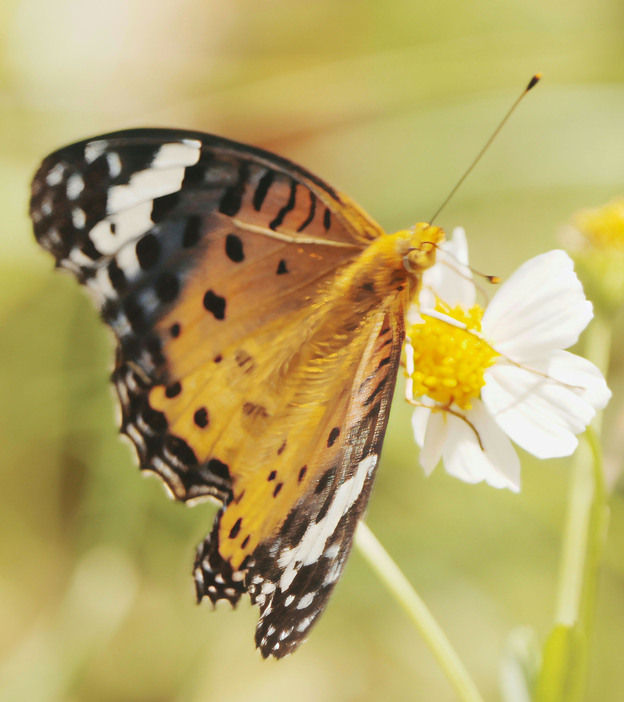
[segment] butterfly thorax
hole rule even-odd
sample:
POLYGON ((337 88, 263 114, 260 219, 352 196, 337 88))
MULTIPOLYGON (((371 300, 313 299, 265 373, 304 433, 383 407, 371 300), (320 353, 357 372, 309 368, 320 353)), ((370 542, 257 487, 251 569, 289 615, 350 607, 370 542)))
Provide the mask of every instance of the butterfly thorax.
POLYGON ((396 293, 408 288, 407 299, 413 299, 419 292, 423 272, 434 265, 437 247, 445 237, 441 228, 424 223, 419 223, 410 229, 383 236, 372 242, 354 262, 344 270, 343 274, 335 281, 333 294, 351 299, 356 308, 363 307, 359 311, 364 313, 367 303, 378 309, 381 300, 394 297, 396 293))

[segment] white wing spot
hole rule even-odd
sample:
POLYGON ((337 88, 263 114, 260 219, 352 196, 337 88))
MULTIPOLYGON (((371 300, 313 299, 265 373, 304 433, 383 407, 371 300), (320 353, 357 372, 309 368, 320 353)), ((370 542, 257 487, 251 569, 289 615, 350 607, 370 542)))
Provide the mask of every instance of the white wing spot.
POLYGON ((132 279, 139 273, 140 267, 135 251, 133 247, 123 247, 116 257, 116 261, 118 266, 123 272, 127 279, 132 279))
POLYGON ((308 607, 313 601, 316 593, 314 592, 309 592, 302 597, 299 601, 297 605, 297 609, 304 609, 308 607))
POLYGON ((66 190, 67 196, 69 200, 76 200, 80 195, 85 187, 85 183, 83 177, 78 173, 73 173, 67 180, 66 186, 66 190))
POLYGON ((47 173, 46 178, 46 182, 48 186, 52 187, 58 185, 62 180, 65 168, 65 163, 59 162, 47 173))
POLYGON ((90 230, 90 238, 96 248, 101 254, 109 256, 115 254, 127 243, 137 238, 153 226, 151 218, 151 203, 145 203, 112 217, 111 220, 101 220, 90 230), (112 224, 115 224, 115 234, 112 230, 112 224))
POLYGON ((298 624, 296 628, 299 633, 303 632, 307 629, 308 629, 312 621, 312 616, 307 616, 298 624))
POLYGON ((116 178, 121 172, 122 166, 121 160, 118 153, 114 152, 110 152, 106 156, 110 178, 116 178))
POLYGON ((342 564, 340 561, 336 561, 329 570, 323 582, 323 586, 329 585, 337 581, 339 577, 342 570, 342 564))
POLYGON ((45 216, 49 216, 52 212, 53 207, 52 204, 52 196, 48 193, 44 198, 41 203, 40 212, 45 216))
POLYGON ((90 164, 94 161, 103 153, 107 150, 108 146, 108 142, 105 140, 96 141, 90 142, 85 146, 84 153, 84 157, 86 162, 90 164))
POLYGON ((141 435, 133 424, 128 424, 125 429, 130 437, 139 446, 143 446, 144 444, 143 436, 141 435))
POLYGON ((276 584, 269 581, 267 581, 262 584, 261 588, 261 592, 264 594, 270 594, 274 592, 276 588, 276 584))
POLYGON ((86 221, 86 216, 85 211, 77 207, 72 209, 72 214, 71 212, 73 226, 77 229, 81 229, 85 227, 86 221))
POLYGON ((325 550, 324 554, 323 554, 325 558, 330 559, 330 560, 335 558, 338 554, 340 550, 340 547, 338 543, 336 543, 331 546, 325 550))
POLYGON ((165 144, 160 147, 153 158, 151 165, 154 168, 168 168, 180 166, 188 166, 196 164, 199 160, 201 153, 201 142, 197 140, 185 140, 178 142, 165 144))
POLYGON ((328 538, 333 534, 341 518, 351 507, 356 501, 361 492, 367 478, 374 468, 378 458, 376 454, 372 454, 360 461, 354 475, 344 482, 335 492, 330 506, 324 517, 317 523, 309 524, 299 544, 282 552, 278 560, 278 564, 283 570, 279 585, 282 592, 286 591, 292 583, 296 575, 298 561, 300 566, 315 563, 322 555, 328 538))
POLYGON ((185 166, 164 169, 150 168, 134 173, 131 177, 127 185, 115 185, 109 189, 107 199, 107 213, 112 214, 124 210, 153 199, 179 191, 181 187, 185 172, 185 166))
POLYGON ((54 227, 50 227, 47 232, 47 235, 49 239, 53 244, 57 245, 61 244, 63 240, 58 230, 54 227))
POLYGON ((294 595, 290 595, 285 599, 284 604, 285 607, 289 607, 294 601, 295 600, 295 596, 294 595))

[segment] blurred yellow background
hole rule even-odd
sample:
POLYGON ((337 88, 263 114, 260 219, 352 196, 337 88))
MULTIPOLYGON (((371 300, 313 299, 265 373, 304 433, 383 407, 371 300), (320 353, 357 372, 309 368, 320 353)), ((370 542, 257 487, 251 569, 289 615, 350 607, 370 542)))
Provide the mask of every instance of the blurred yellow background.
MULTIPOLYGON (((99 133, 134 126, 171 126, 209 131, 272 150, 300 163, 350 195, 390 232, 431 216, 535 70, 544 72, 544 82, 531 94, 437 222, 449 231, 458 224, 466 227, 474 266, 504 277, 528 257, 557 246, 556 231, 578 208, 601 205, 624 188, 624 6, 620 0, 358 0, 160 0, 4 0, 0 7, 0 365, 0 435, 2 483, 0 501, 0 701, 235 702, 413 700, 451 702, 455 695, 420 638, 356 552, 311 639, 291 659, 262 662, 252 642, 257 613, 245 601, 236 612, 195 605, 191 571, 195 546, 210 529, 215 507, 204 505, 189 509, 167 500, 159 481, 140 477, 130 449, 118 440, 108 375, 112 362, 112 339, 71 277, 52 274, 51 258, 35 245, 27 215, 29 181, 41 158, 56 147, 99 133)), ((395 405, 368 517, 371 526, 432 608, 488 700, 498 700, 501 665, 512 630, 532 626, 541 642, 551 626, 563 519, 569 484, 569 461, 536 462, 523 455, 523 492, 519 495, 459 483, 439 469, 427 480, 418 466, 407 406, 395 405)), ((611 530, 600 588, 588 699, 615 702, 624 696, 624 502, 621 482, 613 497, 611 530)), ((622 357, 615 353, 613 383, 622 387, 622 357)))

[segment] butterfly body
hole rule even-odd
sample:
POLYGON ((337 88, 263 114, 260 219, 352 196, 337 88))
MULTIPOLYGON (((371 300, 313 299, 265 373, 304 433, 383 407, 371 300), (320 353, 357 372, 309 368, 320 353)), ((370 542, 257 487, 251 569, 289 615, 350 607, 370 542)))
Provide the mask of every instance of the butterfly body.
POLYGON ((129 130, 75 144, 47 157, 34 179, 31 212, 38 241, 89 288, 118 341, 114 380, 122 407, 122 431, 135 443, 142 468, 159 474, 177 500, 217 499, 223 506, 208 537, 198 551, 194 572, 198 598, 227 599, 234 605, 245 591, 262 611, 255 638, 262 654, 280 657, 295 649, 323 610, 351 548, 355 527, 366 506, 379 456, 400 358, 405 308, 419 288, 421 272, 433 264, 442 230, 425 224, 388 236, 353 203, 310 173, 273 154, 208 135, 170 130, 129 130))

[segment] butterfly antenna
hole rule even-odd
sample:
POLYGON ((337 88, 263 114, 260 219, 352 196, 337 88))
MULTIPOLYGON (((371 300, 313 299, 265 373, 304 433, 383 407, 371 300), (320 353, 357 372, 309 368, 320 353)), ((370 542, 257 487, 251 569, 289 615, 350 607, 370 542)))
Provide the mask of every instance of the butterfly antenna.
POLYGON ((527 86, 515 101, 477 155, 432 217, 429 221, 430 225, 436 220, 440 213, 451 199, 475 167, 510 117, 526 94, 538 83, 542 76, 542 73, 536 73, 531 79, 527 86))

